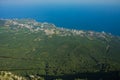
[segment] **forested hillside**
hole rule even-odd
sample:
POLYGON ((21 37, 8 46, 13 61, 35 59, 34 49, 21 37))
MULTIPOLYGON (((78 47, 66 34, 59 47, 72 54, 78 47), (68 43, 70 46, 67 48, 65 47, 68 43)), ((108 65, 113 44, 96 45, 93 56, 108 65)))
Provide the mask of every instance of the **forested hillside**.
POLYGON ((86 31, 80 30, 73 30, 56 27, 54 24, 48 23, 44 23, 36 22, 35 20, 27 19, 16 19, 12 20, 8 19, 9 20, 0 20, 0 71, 9 71, 19 75, 25 76, 28 75, 35 75, 37 74, 42 75, 59 76, 63 75, 74 74, 92 72, 103 72, 116 71, 120 71, 120 37, 118 36, 114 36, 114 35, 103 32, 86 31))

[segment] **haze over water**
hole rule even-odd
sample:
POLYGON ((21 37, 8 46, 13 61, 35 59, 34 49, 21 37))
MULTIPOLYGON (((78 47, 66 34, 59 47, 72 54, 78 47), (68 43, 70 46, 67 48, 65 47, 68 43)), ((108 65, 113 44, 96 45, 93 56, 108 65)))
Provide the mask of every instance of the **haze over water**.
POLYGON ((47 22, 55 24, 56 26, 68 28, 73 29, 91 30, 96 31, 103 31, 114 34, 115 35, 119 35, 120 37, 120 5, 119 7, 120 1, 116 0, 102 0, 101 2, 97 2, 97 0, 89 0, 92 2, 88 2, 88 0, 85 0, 87 2, 82 2, 83 0, 70 0, 70 2, 66 0, 65 1, 61 0, 56 1, 54 0, 49 0, 49 3, 48 0, 43 1, 41 0, 40 1, 36 0, 23 0, 23 2, 18 0, 1 0, 0 3, 0 18, 29 18, 34 19, 40 22, 47 22))

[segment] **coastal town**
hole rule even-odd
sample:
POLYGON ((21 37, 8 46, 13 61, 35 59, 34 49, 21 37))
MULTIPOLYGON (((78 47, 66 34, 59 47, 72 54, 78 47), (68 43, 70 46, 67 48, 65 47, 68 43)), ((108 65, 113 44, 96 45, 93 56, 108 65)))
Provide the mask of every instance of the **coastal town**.
POLYGON ((45 22, 41 23, 42 22, 38 22, 32 19, 0 19, 2 20, 6 21, 5 22, 4 26, 9 27, 11 29, 18 31, 20 29, 24 29, 24 28, 29 30, 31 32, 39 32, 39 31, 43 32, 50 37, 50 36, 54 35, 65 36, 72 36, 70 35, 75 36, 86 37, 90 40, 93 40, 95 38, 101 38, 107 40, 108 36, 109 38, 113 38, 113 35, 111 33, 107 33, 103 31, 102 32, 88 31, 83 30, 69 29, 61 27, 56 27, 54 24, 45 22))

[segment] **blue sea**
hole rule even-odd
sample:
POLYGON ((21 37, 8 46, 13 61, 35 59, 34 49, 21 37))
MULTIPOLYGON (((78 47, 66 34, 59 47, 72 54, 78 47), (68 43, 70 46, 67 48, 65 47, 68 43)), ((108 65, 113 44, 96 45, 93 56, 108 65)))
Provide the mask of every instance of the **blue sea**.
POLYGON ((101 32, 104 31, 110 33, 112 33, 114 35, 119 35, 120 37, 120 6, 87 6, 82 5, 76 6, 67 6, 63 5, 59 6, 42 6, 38 5, 36 6, 0 6, 0 18, 11 18, 9 19, 16 18, 29 18, 34 19, 40 22, 47 22, 52 23, 59 27, 69 28, 71 29, 88 30, 97 31, 101 32))

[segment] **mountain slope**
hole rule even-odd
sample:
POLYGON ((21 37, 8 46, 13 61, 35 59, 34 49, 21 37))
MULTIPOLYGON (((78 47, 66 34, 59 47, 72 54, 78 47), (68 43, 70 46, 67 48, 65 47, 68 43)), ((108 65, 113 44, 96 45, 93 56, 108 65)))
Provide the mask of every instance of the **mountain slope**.
POLYGON ((0 61, 1 65, 0 66, 0 70, 5 71, 12 71, 12 72, 24 75, 29 74, 52 75, 58 75, 71 74, 87 72, 93 72, 106 71, 104 72, 111 71, 119 71, 120 69, 120 41, 120 37, 114 36, 110 34, 103 32, 86 31, 80 30, 71 30, 57 27, 53 24, 49 23, 41 23, 34 21, 36 20, 24 19, 16 19, 12 20, 9 19, 5 20, 0 20, 0 61))

